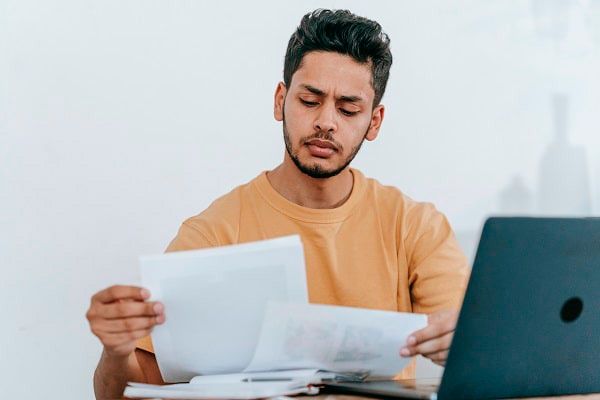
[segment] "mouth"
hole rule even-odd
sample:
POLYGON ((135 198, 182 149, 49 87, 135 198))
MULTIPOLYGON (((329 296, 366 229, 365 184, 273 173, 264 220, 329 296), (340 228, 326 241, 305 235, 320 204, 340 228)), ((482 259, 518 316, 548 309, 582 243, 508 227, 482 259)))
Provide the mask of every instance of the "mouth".
POLYGON ((309 150, 312 156, 319 158, 329 158, 338 151, 336 146, 332 143, 328 141, 318 139, 314 139, 305 143, 309 150))
POLYGON ((335 151, 337 151, 337 147, 332 143, 328 141, 324 140, 317 139, 313 139, 305 143, 310 146, 315 146, 321 148, 327 149, 331 149, 335 151))

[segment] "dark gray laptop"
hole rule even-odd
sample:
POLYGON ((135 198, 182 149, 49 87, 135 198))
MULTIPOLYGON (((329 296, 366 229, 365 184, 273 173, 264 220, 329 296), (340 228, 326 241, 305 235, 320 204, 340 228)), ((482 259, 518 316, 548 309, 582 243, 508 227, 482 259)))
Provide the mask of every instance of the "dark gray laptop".
POLYGON ((451 399, 477 399, 508 398, 600 392, 600 218, 490 218, 484 226, 468 286, 444 372, 439 387, 417 381, 340 383, 329 384, 327 390, 368 394, 390 398, 451 399))

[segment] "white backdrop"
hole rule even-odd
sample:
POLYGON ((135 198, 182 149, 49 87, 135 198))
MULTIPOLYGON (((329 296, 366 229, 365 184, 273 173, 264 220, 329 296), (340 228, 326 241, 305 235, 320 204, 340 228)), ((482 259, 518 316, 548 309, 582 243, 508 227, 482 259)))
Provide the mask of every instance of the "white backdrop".
POLYGON ((479 227, 485 216, 496 213, 559 214, 585 215, 599 212, 600 140, 599 132, 600 0, 517 0, 498 2, 393 1, 205 2, 198 0, 156 1, 0 0, 0 297, 3 307, 0 398, 92 398, 91 376, 101 349, 83 317, 92 293, 112 283, 134 283, 138 278, 138 255, 162 252, 184 219, 201 211, 216 197, 279 163, 284 155, 281 126, 272 119, 272 93, 281 77, 286 43, 303 14, 317 7, 346 8, 379 21, 392 39, 394 62, 384 103, 388 111, 378 140, 364 145, 353 166, 387 184, 395 185, 415 199, 431 201, 447 214, 469 256, 473 254, 479 227), (548 197, 563 200, 546 205, 548 197))

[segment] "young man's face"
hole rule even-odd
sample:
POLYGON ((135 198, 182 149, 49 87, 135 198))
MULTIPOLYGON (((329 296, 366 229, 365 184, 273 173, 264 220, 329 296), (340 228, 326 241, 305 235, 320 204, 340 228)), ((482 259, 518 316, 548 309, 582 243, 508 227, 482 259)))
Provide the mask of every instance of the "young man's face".
POLYGON ((287 154, 301 171, 315 178, 327 178, 336 175, 348 166, 358 151, 364 139, 374 140, 378 133, 384 110, 382 105, 373 108, 374 91, 371 84, 371 64, 360 64, 348 56, 332 52, 315 52, 305 54, 300 67, 293 75, 289 89, 280 83, 275 94, 275 118, 283 123, 284 136, 287 154))

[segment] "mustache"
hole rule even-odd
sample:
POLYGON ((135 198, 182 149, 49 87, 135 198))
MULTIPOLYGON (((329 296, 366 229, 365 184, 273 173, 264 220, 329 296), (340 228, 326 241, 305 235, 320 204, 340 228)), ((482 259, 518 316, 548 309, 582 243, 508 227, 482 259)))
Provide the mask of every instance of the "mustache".
POLYGON ((309 136, 304 138, 303 141, 305 143, 309 141, 314 139, 325 140, 330 142, 333 143, 338 150, 343 150, 343 146, 336 141, 331 133, 327 131, 318 131, 313 134, 309 136))

